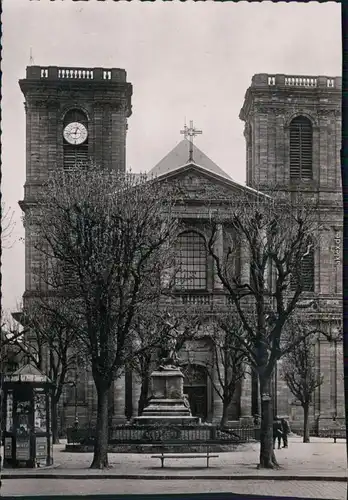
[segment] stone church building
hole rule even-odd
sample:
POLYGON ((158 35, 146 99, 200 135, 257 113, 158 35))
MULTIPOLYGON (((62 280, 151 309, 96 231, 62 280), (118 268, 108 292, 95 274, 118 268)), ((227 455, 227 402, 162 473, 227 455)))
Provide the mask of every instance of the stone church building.
MULTIPOLYGON (((342 281, 341 241, 343 228, 341 198, 340 154, 341 128, 341 78, 258 74, 253 76, 239 115, 244 124, 246 147, 246 186, 238 184, 219 166, 192 143, 190 133, 198 132, 191 127, 185 129, 185 137, 149 172, 161 178, 181 178, 188 190, 195 191, 208 184, 233 195, 236 191, 257 189, 265 193, 276 183, 285 192, 298 189, 320 202, 319 216, 327 221, 323 241, 309 260, 305 296, 317 298, 319 307, 312 312, 323 327, 334 336, 341 315, 342 281)), ((39 190, 48 173, 59 165, 69 168, 77 161, 87 161, 90 157, 98 164, 107 164, 122 172, 126 171, 126 150, 127 122, 132 112, 132 88, 123 69, 81 68, 67 68, 28 66, 26 77, 18 82, 25 98, 26 126, 26 180, 23 200, 20 204, 23 211, 34 204, 39 190)), ((208 309, 225 301, 224 289, 214 275, 213 263, 205 251, 204 233, 200 228, 204 208, 198 204, 185 212, 186 230, 178 236, 182 257, 190 277, 183 276, 184 286, 177 299, 183 304, 200 304, 208 309)), ((334 414, 344 416, 343 363, 342 344, 340 340, 329 342, 326 337, 319 339, 314 347, 319 371, 324 375, 324 384, 317 389, 309 417, 313 426, 325 427, 334 414)), ((220 421, 222 414, 222 403, 215 391, 206 370, 213 355, 208 337, 193 342, 189 349, 190 360, 185 373, 185 391, 188 395, 193 413, 208 421, 220 421)), ((93 420, 96 410, 96 400, 93 379, 76 366, 75 385, 67 386, 61 403, 60 422, 62 429, 71 426, 77 415, 81 426, 93 420)), ((129 373, 114 383, 110 396, 112 423, 121 422, 137 414, 140 385, 135 376, 129 373)), ((258 379, 250 374, 242 383, 231 405, 229 419, 233 421, 259 413, 258 379)), ((276 413, 289 417, 292 422, 302 418, 302 411, 280 377, 280 365, 274 377, 274 404, 276 413)), ((34 269, 40 262, 33 246, 31 227, 25 227, 25 279, 24 306, 34 299, 38 289, 34 269)), ((248 262, 240 262, 241 272, 248 272, 248 262)))

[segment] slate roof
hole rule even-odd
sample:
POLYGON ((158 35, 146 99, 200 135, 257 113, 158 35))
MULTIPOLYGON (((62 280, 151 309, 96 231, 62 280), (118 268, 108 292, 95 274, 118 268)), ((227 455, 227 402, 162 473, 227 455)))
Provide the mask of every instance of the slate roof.
POLYGON ((217 165, 197 147, 193 144, 193 162, 189 162, 189 152, 190 142, 186 139, 184 139, 175 146, 155 167, 150 170, 149 174, 155 176, 160 176, 178 169, 189 163, 193 163, 208 171, 216 174, 231 181, 233 179, 217 165))
POLYGON ((36 381, 49 382, 50 380, 47 375, 44 374, 37 368, 30 363, 28 363, 9 375, 13 378, 30 375, 32 379, 32 381, 36 381))

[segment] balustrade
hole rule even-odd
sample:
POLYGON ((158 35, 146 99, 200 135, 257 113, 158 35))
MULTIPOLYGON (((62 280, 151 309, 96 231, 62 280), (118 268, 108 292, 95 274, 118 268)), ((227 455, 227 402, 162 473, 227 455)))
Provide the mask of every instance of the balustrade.
POLYGON ((181 303, 187 305, 208 305, 211 303, 212 297, 211 295, 203 294, 202 295, 198 294, 186 294, 180 296, 181 303))
POLYGON ((61 79, 93 79, 94 75, 93 71, 92 69, 74 68, 58 68, 58 78, 61 79))
POLYGON ((126 77, 126 74, 124 70, 115 68, 110 69, 100 68, 62 67, 50 66, 46 67, 34 66, 27 66, 27 79, 69 80, 73 80, 116 81, 125 81, 126 77))
POLYGON ((297 77, 291 76, 287 77, 286 75, 285 80, 285 84, 286 86, 307 87, 316 87, 317 85, 317 78, 309 77, 297 77))
POLYGON ((337 77, 325 77, 290 75, 284 75, 278 74, 276 75, 255 75, 253 82, 253 86, 262 86, 266 85, 274 87, 279 86, 283 87, 312 88, 324 88, 322 87, 331 88, 341 88, 341 78, 337 77))

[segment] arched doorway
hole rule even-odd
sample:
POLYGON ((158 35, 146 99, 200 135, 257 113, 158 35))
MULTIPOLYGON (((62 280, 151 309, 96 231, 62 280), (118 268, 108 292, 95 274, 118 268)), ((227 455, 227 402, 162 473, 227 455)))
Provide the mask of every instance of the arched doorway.
POLYGON ((199 417, 203 420, 207 420, 208 406, 207 379, 206 368, 201 365, 192 364, 188 365, 185 365, 182 370, 184 375, 184 393, 188 395, 192 415, 199 417))

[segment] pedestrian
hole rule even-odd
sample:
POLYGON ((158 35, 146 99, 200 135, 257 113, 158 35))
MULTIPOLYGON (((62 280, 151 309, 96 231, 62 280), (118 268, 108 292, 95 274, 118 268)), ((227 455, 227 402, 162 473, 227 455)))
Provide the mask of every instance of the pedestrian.
POLYGON ((273 449, 275 449, 275 444, 277 439, 278 443, 278 449, 282 448, 281 447, 282 431, 282 425, 280 419, 277 417, 275 417, 273 421, 273 449))
POLYGON ((283 448, 288 448, 288 436, 291 431, 289 423, 286 419, 287 418, 282 418, 281 420, 282 434, 283 444, 284 444, 283 448))

